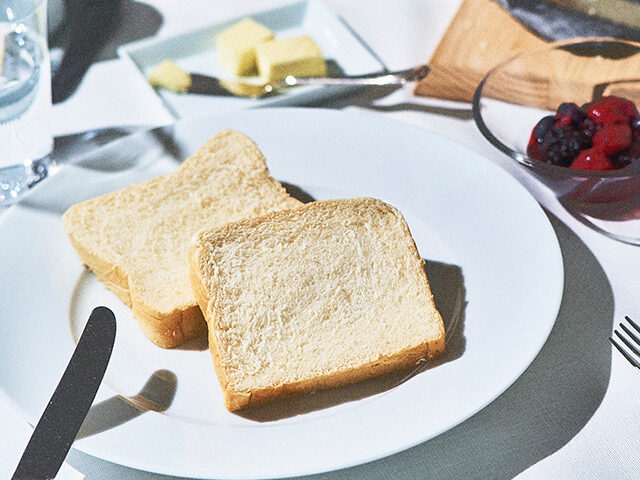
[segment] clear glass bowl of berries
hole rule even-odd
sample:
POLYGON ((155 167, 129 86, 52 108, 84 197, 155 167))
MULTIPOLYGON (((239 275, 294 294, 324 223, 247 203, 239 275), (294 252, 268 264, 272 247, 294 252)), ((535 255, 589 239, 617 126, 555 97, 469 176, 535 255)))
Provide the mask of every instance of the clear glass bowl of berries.
POLYGON ((473 102, 473 115, 479 130, 493 145, 516 161, 555 192, 558 199, 572 215, 591 227, 617 240, 640 246, 640 90, 640 43, 602 38, 595 38, 554 43, 541 50, 518 55, 498 65, 488 73, 477 88, 473 102))

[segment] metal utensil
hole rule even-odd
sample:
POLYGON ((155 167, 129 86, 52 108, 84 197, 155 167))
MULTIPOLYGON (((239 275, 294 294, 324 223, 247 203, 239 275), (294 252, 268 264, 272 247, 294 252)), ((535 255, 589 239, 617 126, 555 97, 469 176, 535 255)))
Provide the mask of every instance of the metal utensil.
POLYGON ((94 399, 103 377, 111 354, 115 338, 116 328, 115 317, 107 307, 96 307, 91 314, 68 365, 37 425, 13 475, 11 480, 38 480, 53 479, 64 461, 94 399))
POLYGON ((341 86, 372 86, 401 85, 411 82, 420 80, 428 74, 429 68, 426 64, 408 69, 391 72, 383 72, 372 74, 353 76, 311 77, 303 77, 287 76, 284 80, 268 84, 242 81, 218 79, 213 77, 196 73, 190 73, 192 84, 187 93, 211 95, 227 95, 258 98, 277 93, 284 89, 300 85, 341 86))
POLYGON ((149 127, 137 126, 122 126, 120 127, 106 127, 89 130, 77 133, 59 136, 54 138, 54 145, 52 155, 56 162, 62 163, 67 161, 73 157, 79 156, 113 141, 145 129, 149 127))
POLYGON ((623 335, 618 329, 614 330, 615 337, 613 336, 609 338, 610 341, 627 360, 634 366, 640 369, 640 326, 628 316, 625 316, 625 319, 632 328, 627 327, 623 322, 619 324, 620 329, 627 335, 623 335), (616 336, 627 348, 626 349, 616 340, 616 336))

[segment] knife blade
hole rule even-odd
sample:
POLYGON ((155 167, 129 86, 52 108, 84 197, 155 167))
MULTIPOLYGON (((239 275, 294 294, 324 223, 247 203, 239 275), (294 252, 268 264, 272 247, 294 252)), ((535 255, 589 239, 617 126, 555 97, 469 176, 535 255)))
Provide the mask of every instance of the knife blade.
POLYGON ((62 465, 95 397, 107 367, 115 340, 116 326, 114 314, 107 307, 97 307, 92 312, 67 367, 48 404, 38 422, 13 475, 11 480, 38 480, 53 479, 62 465))

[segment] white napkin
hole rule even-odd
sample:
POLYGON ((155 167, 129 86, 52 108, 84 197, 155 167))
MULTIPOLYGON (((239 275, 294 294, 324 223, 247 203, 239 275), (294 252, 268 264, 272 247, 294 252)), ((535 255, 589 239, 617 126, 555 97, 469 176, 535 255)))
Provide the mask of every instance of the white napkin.
MULTIPOLYGON (((0 478, 11 478, 26 446, 33 430, 28 423, 24 420, 8 406, 4 402, 0 401, 0 478)), ((56 477, 57 480, 81 480, 85 476, 65 462, 56 477)))
POLYGON ((74 94, 65 101, 54 105, 51 114, 51 127, 53 136, 66 135, 101 128, 117 126, 137 126, 152 127, 171 124, 174 118, 135 67, 127 62, 111 60, 94 64, 88 71, 74 94))

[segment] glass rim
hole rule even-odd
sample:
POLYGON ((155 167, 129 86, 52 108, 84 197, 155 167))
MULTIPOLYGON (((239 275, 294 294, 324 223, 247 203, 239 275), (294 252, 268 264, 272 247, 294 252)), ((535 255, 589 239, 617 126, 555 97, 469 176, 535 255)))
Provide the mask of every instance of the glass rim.
POLYGON ((16 4, 21 3, 21 0, 16 0, 12 1, 2 0, 0 3, 0 23, 18 23, 29 17, 33 16, 38 9, 46 5, 48 0, 31 0, 31 4, 30 7, 25 14, 19 16, 14 18, 9 18, 5 11, 10 8, 9 4, 16 4))
POLYGON ((516 54, 498 63, 487 72, 474 91, 472 102, 472 115, 475 123, 483 136, 495 147, 522 165, 533 170, 547 171, 549 174, 595 178, 622 178, 638 174, 640 170, 640 165, 626 167, 621 169, 596 171, 592 170, 583 170, 555 165, 532 159, 524 153, 518 152, 506 145, 498 139, 484 121, 481 111, 480 104, 485 83, 494 72, 509 63, 522 57, 543 54, 563 47, 574 46, 591 43, 603 43, 631 45, 638 48, 640 54, 640 42, 609 37, 583 37, 553 42, 541 48, 516 54))

